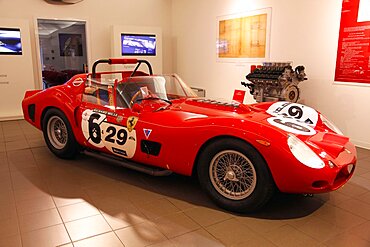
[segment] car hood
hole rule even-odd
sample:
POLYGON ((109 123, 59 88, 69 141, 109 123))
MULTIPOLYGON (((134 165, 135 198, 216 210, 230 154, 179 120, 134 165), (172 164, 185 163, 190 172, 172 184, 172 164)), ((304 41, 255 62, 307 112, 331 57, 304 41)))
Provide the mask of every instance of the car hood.
MULTIPOLYGON (((155 123, 177 126, 190 121, 195 122, 200 120, 203 124, 205 119, 210 120, 213 122, 221 121, 246 120, 243 122, 254 122, 275 128, 277 124, 269 119, 272 117, 291 117, 295 114, 300 114, 301 108, 304 108, 304 114, 302 114, 301 118, 305 117, 305 122, 300 123, 306 126, 311 124, 311 126, 316 125, 318 121, 318 112, 309 107, 298 104, 292 104, 288 102, 279 102, 261 103, 249 105, 239 103, 235 101, 229 101, 213 99, 199 98, 189 98, 187 99, 175 100, 171 106, 164 102, 160 101, 149 101, 143 102, 144 106, 141 112, 145 112, 149 114, 151 118, 156 119, 155 123), (284 110, 280 112, 276 112, 281 108, 281 104, 286 104, 284 110), (154 117, 154 115, 159 117, 154 117)), ((281 128, 276 128, 280 130, 287 133, 287 129, 281 128)))
POLYGON ((229 102, 221 100, 215 100, 200 98, 189 98, 187 99, 183 99, 173 100, 171 105, 163 101, 146 101, 141 103, 140 116, 140 120, 150 122, 154 124, 171 127, 194 127, 198 126, 200 127, 210 125, 228 125, 229 123, 239 119, 242 120, 248 115, 252 115, 253 111, 246 105, 235 102, 229 102))
POLYGON ((152 110, 145 114, 148 118, 141 120, 156 124, 175 128, 188 127, 195 127, 221 126, 225 132, 227 128, 238 129, 244 132, 252 132, 260 136, 263 136, 265 140, 280 143, 282 139, 286 140, 287 136, 293 134, 303 141, 318 152, 324 150, 333 157, 337 157, 339 153, 343 152, 345 145, 349 142, 349 138, 336 131, 334 125, 330 125, 322 119, 326 119, 321 113, 308 106, 296 103, 286 102, 266 102, 247 105, 232 101, 215 100, 202 98, 190 98, 182 100, 175 100, 171 107, 165 104, 151 105, 152 110), (163 110, 155 110, 162 105, 167 107, 162 108, 163 110))
POLYGON ((174 106, 173 110, 180 110, 185 112, 189 112, 197 114, 205 115, 209 117, 235 117, 240 114, 247 114, 251 112, 251 110, 248 105, 241 104, 235 101, 229 101, 213 99, 197 98, 191 98, 186 100, 180 105, 174 106))
POLYGON ((189 122, 202 122, 203 125, 206 120, 211 120, 212 124, 226 125, 233 121, 243 120, 243 123, 256 123, 267 128, 271 128, 277 132, 281 133, 285 136, 290 133, 301 137, 304 141, 309 137, 314 135, 319 132, 330 132, 336 134, 336 131, 329 127, 323 122, 321 113, 308 106, 296 103, 286 102, 267 102, 248 105, 239 103, 234 101, 229 101, 199 98, 187 98, 189 99, 174 101, 172 107, 165 104, 150 104, 150 109, 146 107, 146 111, 157 115, 156 120, 157 124, 165 124, 175 126, 180 126, 189 122))

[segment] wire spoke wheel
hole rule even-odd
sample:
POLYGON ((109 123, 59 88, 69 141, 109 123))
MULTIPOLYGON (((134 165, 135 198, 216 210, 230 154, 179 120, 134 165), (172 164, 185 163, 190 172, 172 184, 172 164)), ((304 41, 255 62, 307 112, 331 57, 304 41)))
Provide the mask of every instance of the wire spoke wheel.
POLYGON ((75 157, 80 151, 80 147, 75 138, 70 122, 66 116, 62 111, 58 109, 53 108, 47 110, 42 120, 42 125, 43 135, 46 143, 49 149, 52 153, 58 157, 65 159, 70 159, 75 157))
POLYGON ((256 171, 252 162, 243 154, 237 151, 231 150, 225 150, 216 154, 213 158, 210 163, 209 170, 209 176, 212 184, 215 189, 223 196, 229 199, 234 200, 242 200, 248 197, 254 191, 257 182, 257 178, 256 171))
POLYGON ((269 201, 274 191, 275 186, 266 162, 257 150, 250 144, 238 139, 225 137, 212 141, 203 149, 198 161, 197 172, 200 184, 214 202, 221 207, 225 209, 240 213, 251 212, 259 209, 269 201))
POLYGON ((47 124, 47 134, 51 144, 57 149, 63 149, 66 145, 68 141, 68 134, 66 125, 62 119, 58 116, 52 116, 49 120, 47 124))

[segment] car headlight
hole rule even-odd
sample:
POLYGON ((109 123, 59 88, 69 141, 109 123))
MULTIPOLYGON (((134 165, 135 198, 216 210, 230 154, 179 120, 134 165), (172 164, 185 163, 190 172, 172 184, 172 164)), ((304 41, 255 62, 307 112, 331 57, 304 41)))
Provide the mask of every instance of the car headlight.
POLYGON ((340 135, 344 135, 338 127, 337 127, 329 120, 324 116, 321 114, 320 113, 321 122, 322 120, 323 124, 334 132, 340 135))
POLYGON ((298 160, 303 164, 311 168, 318 169, 325 167, 325 163, 302 141, 294 135, 290 134, 289 133, 287 141, 289 148, 294 156, 298 160))

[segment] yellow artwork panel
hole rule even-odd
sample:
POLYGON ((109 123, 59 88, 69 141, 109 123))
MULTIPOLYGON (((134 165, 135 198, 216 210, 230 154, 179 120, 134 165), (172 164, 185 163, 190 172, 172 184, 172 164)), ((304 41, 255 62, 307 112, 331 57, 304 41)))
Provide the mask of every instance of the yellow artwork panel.
POLYGON ((219 20, 219 34, 217 48, 218 46, 218 58, 264 58, 266 54, 267 14, 256 15, 224 20, 219 20))

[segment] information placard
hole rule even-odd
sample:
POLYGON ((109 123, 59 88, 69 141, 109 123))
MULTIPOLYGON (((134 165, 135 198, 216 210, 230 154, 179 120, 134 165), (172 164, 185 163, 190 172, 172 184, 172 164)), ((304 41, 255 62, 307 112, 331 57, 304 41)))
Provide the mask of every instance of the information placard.
POLYGON ((370 53, 370 0, 343 0, 338 45, 335 76, 335 81, 359 83, 370 83, 370 63, 369 59, 370 53))

